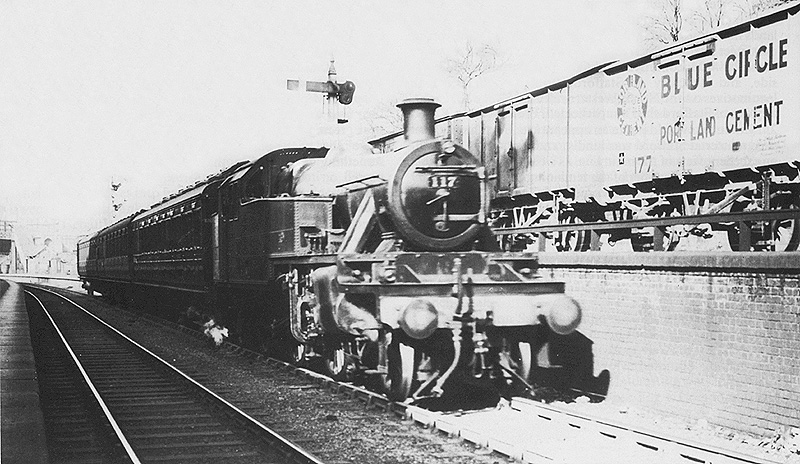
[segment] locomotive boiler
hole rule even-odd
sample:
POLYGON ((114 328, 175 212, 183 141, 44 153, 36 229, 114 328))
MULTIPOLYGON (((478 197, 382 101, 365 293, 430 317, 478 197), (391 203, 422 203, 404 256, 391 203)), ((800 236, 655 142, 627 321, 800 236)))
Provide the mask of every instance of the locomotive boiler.
POLYGON ((316 367, 337 378, 363 381, 399 400, 441 394, 458 379, 489 379, 489 383, 510 384, 514 379, 529 383, 546 333, 568 334, 575 330, 581 319, 580 306, 564 293, 564 283, 539 277, 534 253, 501 253, 489 227, 488 175, 477 157, 451 140, 434 136, 434 111, 439 105, 428 99, 411 99, 398 104, 404 114, 404 139, 389 153, 373 153, 367 145, 326 148, 284 148, 273 151, 252 162, 240 162, 102 230, 78 244, 79 273, 86 288, 121 303, 185 322, 203 315, 228 329, 232 340, 250 348, 316 367))

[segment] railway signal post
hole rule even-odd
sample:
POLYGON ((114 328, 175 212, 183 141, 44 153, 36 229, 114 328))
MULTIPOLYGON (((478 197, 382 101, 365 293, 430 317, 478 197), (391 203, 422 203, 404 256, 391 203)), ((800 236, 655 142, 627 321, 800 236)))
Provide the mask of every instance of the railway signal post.
POLYGON ((340 109, 339 105, 348 105, 352 102, 355 89, 355 84, 351 81, 337 82, 337 74, 334 64, 334 60, 331 60, 327 76, 328 80, 324 82, 318 81, 304 81, 293 79, 287 80, 287 90, 301 90, 302 87, 308 92, 316 92, 325 94, 324 105, 324 112, 332 123, 335 119, 336 124, 344 124, 349 121, 344 117, 339 117, 340 109))

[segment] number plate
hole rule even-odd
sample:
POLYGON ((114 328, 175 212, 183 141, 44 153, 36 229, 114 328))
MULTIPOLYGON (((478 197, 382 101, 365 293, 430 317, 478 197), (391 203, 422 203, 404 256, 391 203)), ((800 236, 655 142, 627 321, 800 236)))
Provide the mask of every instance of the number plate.
POLYGON ((450 176, 444 175, 440 176, 429 176, 429 187, 434 188, 451 188, 455 187, 459 176, 450 176))

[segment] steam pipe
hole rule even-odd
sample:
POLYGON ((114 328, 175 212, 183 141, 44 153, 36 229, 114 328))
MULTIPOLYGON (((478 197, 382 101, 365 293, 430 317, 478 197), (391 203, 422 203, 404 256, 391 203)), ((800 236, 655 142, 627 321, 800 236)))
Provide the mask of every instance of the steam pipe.
POLYGON ((460 324, 458 328, 452 329, 453 333, 454 357, 452 363, 436 383, 436 385, 431 390, 434 395, 438 397, 443 396, 443 386, 450 376, 455 370, 460 359, 461 351, 461 328, 460 324))

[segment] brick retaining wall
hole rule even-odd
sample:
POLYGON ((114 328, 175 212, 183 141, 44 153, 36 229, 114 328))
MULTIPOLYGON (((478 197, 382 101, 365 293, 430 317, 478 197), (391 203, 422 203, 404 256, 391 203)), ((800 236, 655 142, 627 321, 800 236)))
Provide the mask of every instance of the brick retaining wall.
MULTIPOLYGON (((566 291, 582 304, 585 315, 579 331, 593 341, 595 375, 607 368, 612 376, 607 398, 694 420, 706 419, 709 423, 749 432, 762 433, 787 425, 800 426, 800 277, 791 264, 769 269, 754 269, 752 262, 740 257, 741 264, 719 269, 717 261, 710 263, 689 259, 681 267, 648 254, 632 254, 627 258, 613 257, 604 264, 596 254, 589 265, 574 255, 569 257, 546 254, 540 257, 542 275, 566 282, 566 291)), ((800 254, 795 261, 800 265, 800 254)))

